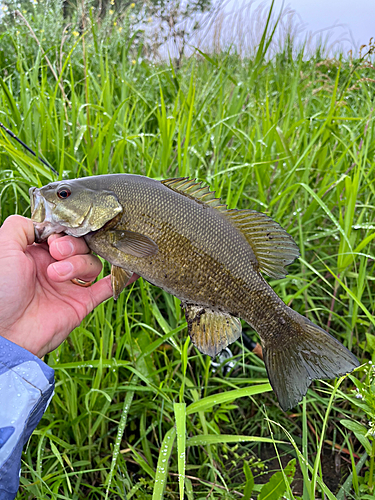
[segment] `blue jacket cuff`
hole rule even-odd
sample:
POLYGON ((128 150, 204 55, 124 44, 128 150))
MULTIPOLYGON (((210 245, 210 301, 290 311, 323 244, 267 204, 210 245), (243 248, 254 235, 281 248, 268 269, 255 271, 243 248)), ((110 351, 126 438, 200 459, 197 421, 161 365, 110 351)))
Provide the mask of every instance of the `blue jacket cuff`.
POLYGON ((0 336, 0 401, 8 404, 0 404, 0 500, 13 500, 17 493, 19 482, 20 469, 22 449, 42 417, 53 394, 54 386, 54 370, 47 365, 37 357, 19 346, 0 336))

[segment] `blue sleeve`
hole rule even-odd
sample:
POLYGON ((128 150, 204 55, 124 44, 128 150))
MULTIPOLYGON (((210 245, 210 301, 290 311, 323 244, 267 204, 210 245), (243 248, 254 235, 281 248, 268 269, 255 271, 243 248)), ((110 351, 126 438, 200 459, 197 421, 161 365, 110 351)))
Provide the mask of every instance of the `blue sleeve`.
POLYGON ((22 449, 45 412, 54 391, 54 370, 28 351, 0 336, 0 500, 13 500, 18 492, 22 449))

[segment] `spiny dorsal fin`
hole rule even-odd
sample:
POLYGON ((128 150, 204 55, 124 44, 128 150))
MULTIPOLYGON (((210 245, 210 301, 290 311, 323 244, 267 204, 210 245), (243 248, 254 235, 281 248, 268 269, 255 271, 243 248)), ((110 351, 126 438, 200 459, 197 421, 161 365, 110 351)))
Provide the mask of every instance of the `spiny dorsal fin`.
POLYGON ((201 182, 196 182, 186 177, 182 178, 176 178, 160 181, 165 185, 171 189, 191 198, 198 202, 206 204, 218 210, 227 218, 231 221, 242 234, 250 245, 257 259, 260 270, 272 278, 283 278, 286 274, 285 266, 289 265, 300 255, 298 247, 290 235, 276 222, 266 215, 252 210, 245 210, 227 209, 227 205, 223 204, 219 198, 215 198, 215 192, 210 191, 208 187, 202 187, 201 182))
POLYGON ((215 192, 209 190, 209 187, 202 187, 202 182, 195 182, 195 179, 190 179, 186 177, 179 178, 173 178, 160 181, 166 186, 173 190, 207 205, 220 211, 227 211, 227 205, 223 204, 221 200, 215 197, 215 192))

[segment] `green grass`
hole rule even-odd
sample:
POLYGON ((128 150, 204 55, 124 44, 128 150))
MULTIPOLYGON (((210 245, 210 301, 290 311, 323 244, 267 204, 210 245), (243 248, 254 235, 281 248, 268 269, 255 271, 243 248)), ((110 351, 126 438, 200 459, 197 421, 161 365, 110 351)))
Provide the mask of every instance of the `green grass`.
MULTIPOLYGON (((134 56, 136 48, 125 38, 96 40, 100 34, 90 27, 84 47, 79 37, 68 42, 60 64, 53 45, 47 55, 58 72, 58 83, 37 48, 24 38, 27 32, 2 34, 2 45, 9 47, 8 55, 0 52, 0 120, 58 170, 60 178, 129 171, 159 179, 184 175, 206 181, 230 207, 257 209, 272 216, 293 236, 301 251, 301 258, 290 267, 288 277, 270 283, 283 300, 337 337, 364 362, 375 358, 374 313, 374 245, 375 171, 374 84, 364 59, 350 62, 326 60, 319 50, 309 59, 285 46, 271 61, 264 58, 269 37, 265 37, 254 59, 240 60, 233 52, 214 55, 199 54, 183 62, 178 70, 171 64, 153 64, 134 56)), ((112 299, 98 307, 71 335, 68 340, 44 360, 56 369, 56 394, 23 455, 21 489, 17 498, 88 499, 110 498, 157 499, 251 498, 298 498, 291 481, 295 458, 302 476, 304 500, 325 497, 331 499, 367 499, 373 496, 375 402, 374 370, 368 364, 344 380, 315 383, 303 403, 290 412, 282 413, 269 386, 263 363, 238 342, 233 346, 235 369, 225 376, 212 370, 209 359, 197 352, 190 342, 178 300, 140 279, 114 303, 112 299), (323 449, 343 458, 342 481, 334 491, 329 491, 320 455, 323 449), (264 485, 259 482, 268 462, 260 458, 267 442, 281 462, 285 454, 291 463, 264 485), (353 397, 356 386, 362 399, 353 397)), ((54 175, 2 132, 0 136, 0 220, 15 212, 29 217, 28 187, 52 181, 54 175)), ((255 335, 246 324, 245 333, 255 335)))

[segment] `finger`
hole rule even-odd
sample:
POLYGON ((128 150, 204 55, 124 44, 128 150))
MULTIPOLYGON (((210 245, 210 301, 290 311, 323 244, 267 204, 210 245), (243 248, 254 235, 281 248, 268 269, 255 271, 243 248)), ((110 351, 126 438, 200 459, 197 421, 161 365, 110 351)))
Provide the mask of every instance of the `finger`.
POLYGON ((49 246, 49 250, 52 257, 56 260, 62 260, 72 256, 82 254, 87 254, 91 252, 87 245, 83 238, 76 238, 71 236, 53 237, 59 235, 52 235, 48 240, 49 246))
POLYGON ((18 215, 10 215, 4 222, 0 229, 0 244, 9 246, 13 248, 16 246, 19 250, 25 251, 27 246, 33 244, 35 239, 33 222, 29 219, 18 215))
POLYGON ((77 278, 87 281, 92 281, 99 275, 102 269, 102 264, 98 257, 90 254, 88 255, 76 255, 62 261, 56 262, 48 266, 47 271, 48 277, 55 282, 62 282, 77 278))
POLYGON ((90 312, 101 303, 105 300, 109 299, 113 294, 111 282, 111 276, 109 275, 95 283, 91 287, 87 289, 90 293, 91 297, 91 303, 88 307, 87 314, 90 312))
MULTIPOLYGON (((111 283, 111 276, 109 275, 96 283, 89 288, 92 298, 92 304, 89 308, 87 314, 92 311, 95 307, 105 300, 113 296, 113 291, 111 283)), ((127 285, 128 286, 137 280, 140 276, 134 272, 127 285)))

